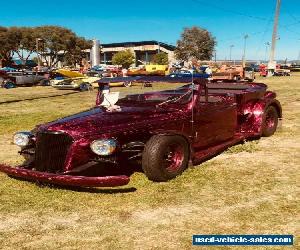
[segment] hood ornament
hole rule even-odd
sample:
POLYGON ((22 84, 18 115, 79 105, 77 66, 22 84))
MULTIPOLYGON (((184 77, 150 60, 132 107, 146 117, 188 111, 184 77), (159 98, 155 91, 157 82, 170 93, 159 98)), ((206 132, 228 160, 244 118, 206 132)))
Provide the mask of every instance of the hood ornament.
POLYGON ((99 106, 105 107, 107 112, 116 112, 121 111, 121 110, 120 106, 114 104, 118 103, 120 92, 110 92, 109 86, 106 86, 102 89, 100 89, 101 92, 99 98, 99 106))

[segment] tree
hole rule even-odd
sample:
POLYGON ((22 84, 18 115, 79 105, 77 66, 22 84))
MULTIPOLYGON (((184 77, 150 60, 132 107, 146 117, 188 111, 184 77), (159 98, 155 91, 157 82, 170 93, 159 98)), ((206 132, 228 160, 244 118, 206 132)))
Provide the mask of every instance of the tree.
POLYGON ((112 64, 117 65, 122 65, 123 68, 128 68, 133 64, 135 59, 133 53, 129 50, 123 50, 125 51, 120 51, 113 55, 112 60, 112 64))
POLYGON ((92 42, 89 40, 84 39, 86 38, 80 37, 76 37, 73 41, 73 43, 68 45, 70 46, 69 47, 67 52, 65 56, 65 62, 69 65, 75 66, 77 64, 81 64, 82 58, 86 57, 85 56, 85 54, 84 50, 89 49, 92 47, 92 42))
POLYGON ((206 30, 199 27, 194 27, 189 28, 185 28, 181 35, 181 39, 177 41, 177 45, 175 51, 175 55, 177 59, 187 61, 192 59, 203 60, 210 60, 213 55, 213 51, 216 44, 215 37, 213 37, 211 33, 206 30))
POLYGON ((16 47, 14 51, 18 56, 22 62, 23 65, 25 65, 30 56, 36 51, 36 42, 37 36, 35 28, 23 27, 12 27, 11 29, 10 27, 10 32, 15 34, 16 40, 15 38, 16 47))
POLYGON ((18 34, 10 29, 5 27, 1 27, 0 25, 0 67, 4 66, 8 66, 11 64, 12 58, 14 52, 17 48, 17 42, 16 42, 19 38, 19 34, 18 34))
POLYGON ((39 40, 41 45, 39 50, 37 53, 43 58, 46 63, 48 67, 53 67, 57 64, 59 60, 67 55, 72 62, 78 60, 78 54, 82 52, 83 49, 91 48, 91 44, 83 38, 78 38, 75 33, 68 29, 62 27, 56 26, 41 26, 36 28, 36 35, 39 40))
POLYGON ((48 67, 54 67, 60 59, 65 57, 68 63, 72 65, 79 63, 84 55, 83 50, 91 48, 92 46, 91 42, 81 37, 78 37, 75 33, 68 29, 62 27, 56 26, 25 27, 12 27, 8 28, 0 26, 0 66, 10 66, 12 57, 15 53, 19 57, 23 65, 26 65, 27 60, 35 53, 44 59, 48 67))
POLYGON ((159 52, 161 53, 156 53, 158 54, 154 55, 153 59, 153 63, 155 64, 162 65, 167 65, 168 63, 168 55, 166 53, 162 52, 159 52))

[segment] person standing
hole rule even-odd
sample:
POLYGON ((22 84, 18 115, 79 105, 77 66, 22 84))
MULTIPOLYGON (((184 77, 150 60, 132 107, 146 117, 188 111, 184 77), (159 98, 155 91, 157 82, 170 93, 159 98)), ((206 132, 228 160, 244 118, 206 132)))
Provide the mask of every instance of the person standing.
POLYGON ((211 70, 210 66, 207 66, 206 70, 205 68, 205 72, 210 78, 212 75, 212 68, 211 70))
POLYGON ((123 77, 127 77, 128 70, 125 68, 123 68, 122 71, 122 75, 123 77))

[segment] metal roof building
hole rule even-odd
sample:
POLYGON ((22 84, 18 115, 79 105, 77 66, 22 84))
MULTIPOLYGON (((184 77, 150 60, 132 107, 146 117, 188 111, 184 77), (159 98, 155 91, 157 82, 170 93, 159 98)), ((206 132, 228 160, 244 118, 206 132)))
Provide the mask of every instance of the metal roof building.
POLYGON ((135 64, 136 66, 140 64, 146 64, 151 62, 154 55, 160 52, 167 53, 169 62, 174 62, 174 54, 175 46, 160 42, 158 41, 152 40, 150 41, 127 42, 101 44, 100 51, 100 62, 104 64, 111 64, 112 57, 116 53, 128 49, 134 53, 135 57, 135 64))

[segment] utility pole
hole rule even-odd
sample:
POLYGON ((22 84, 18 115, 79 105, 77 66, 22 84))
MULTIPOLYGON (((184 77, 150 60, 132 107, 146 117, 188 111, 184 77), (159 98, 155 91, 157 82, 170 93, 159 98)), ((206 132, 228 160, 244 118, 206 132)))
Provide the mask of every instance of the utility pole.
POLYGON ((230 49, 229 53, 230 51, 229 56, 229 60, 231 63, 232 58, 231 60, 232 50, 232 49, 234 46, 235 45, 230 45, 230 49))
MULTIPOLYGON (((300 51, 299 49, 296 65, 298 63, 300 66, 300 51)), ((300 41, 300 39, 296 39, 299 41, 300 41)))
POLYGON ((270 42, 266 42, 265 44, 266 48, 265 46, 265 52, 264 63, 268 62, 267 61, 267 57, 268 51, 270 44, 270 42))
POLYGON ((214 51, 214 58, 215 64, 217 62, 217 58, 216 49, 214 51))
POLYGON ((246 34, 244 37, 244 43, 243 54, 242 63, 243 69, 246 65, 246 57, 245 59, 246 53, 246 41, 249 36, 249 35, 246 34))
POLYGON ((38 67, 37 65, 38 71, 39 71, 41 67, 41 62, 39 54, 39 42, 44 40, 40 38, 36 38, 36 49, 37 57, 37 61, 38 67))
POLYGON ((274 19, 273 33, 272 36, 272 42, 270 56, 268 67, 268 76, 271 76, 274 71, 276 68, 276 63, 274 60, 275 54, 275 50, 277 37, 278 23, 280 10, 281 0, 277 0, 276 5, 276 7, 274 19))

